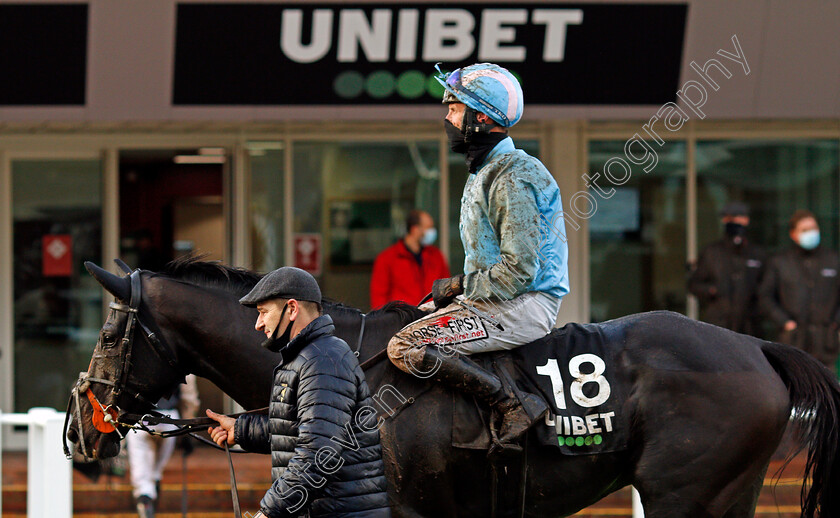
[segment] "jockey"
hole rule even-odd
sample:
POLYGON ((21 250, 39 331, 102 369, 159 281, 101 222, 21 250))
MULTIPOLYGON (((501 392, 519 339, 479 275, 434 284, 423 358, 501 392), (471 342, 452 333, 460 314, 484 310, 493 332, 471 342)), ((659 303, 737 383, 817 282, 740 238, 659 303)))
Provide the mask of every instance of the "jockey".
POLYGON ((449 106, 444 125, 452 151, 464 154, 470 173, 461 198, 460 232, 465 252, 464 274, 435 281, 432 289, 435 311, 399 331, 388 344, 389 359, 400 369, 420 377, 429 377, 486 401, 501 419, 495 445, 516 448, 514 442, 545 414, 547 406, 539 397, 529 394, 517 396, 509 386, 468 358, 470 354, 513 349, 546 335, 555 324, 563 296, 569 291, 565 230, 559 189, 554 179, 539 160, 516 148, 506 129, 519 122, 523 111, 523 94, 518 80, 507 70, 495 64, 479 63, 435 77, 445 88, 443 102, 449 106))

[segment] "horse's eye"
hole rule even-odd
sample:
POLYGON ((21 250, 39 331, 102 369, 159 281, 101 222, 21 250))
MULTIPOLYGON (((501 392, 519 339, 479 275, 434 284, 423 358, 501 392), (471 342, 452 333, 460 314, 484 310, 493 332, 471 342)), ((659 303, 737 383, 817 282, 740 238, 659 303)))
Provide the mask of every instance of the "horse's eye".
POLYGON ((116 337, 113 335, 107 334, 103 334, 102 339, 102 343, 104 347, 113 347, 116 343, 116 337))

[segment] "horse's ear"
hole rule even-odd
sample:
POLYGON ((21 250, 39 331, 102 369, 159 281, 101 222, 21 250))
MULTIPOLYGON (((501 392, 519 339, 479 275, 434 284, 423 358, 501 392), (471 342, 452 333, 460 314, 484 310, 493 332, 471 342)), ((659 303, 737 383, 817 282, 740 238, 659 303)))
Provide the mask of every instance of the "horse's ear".
POLYGON ((126 274, 130 274, 132 273, 132 269, 123 261, 119 258, 115 258, 113 259, 116 265, 126 274))
POLYGON ((111 273, 87 260, 84 264, 89 273, 101 284, 103 288, 120 300, 127 301, 130 299, 131 293, 130 279, 127 277, 120 277, 111 273))

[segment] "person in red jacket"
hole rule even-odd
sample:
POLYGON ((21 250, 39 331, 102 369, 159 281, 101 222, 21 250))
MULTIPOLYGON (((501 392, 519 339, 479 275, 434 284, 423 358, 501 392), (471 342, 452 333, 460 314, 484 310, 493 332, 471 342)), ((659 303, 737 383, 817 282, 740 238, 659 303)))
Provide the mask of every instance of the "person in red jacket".
POLYGON ((433 281, 451 276, 449 267, 441 251, 431 244, 436 240, 437 234, 432 217, 427 212, 415 209, 410 212, 406 221, 407 232, 404 237, 378 255, 375 262, 370 286, 371 308, 376 309, 391 301, 399 300, 417 305, 431 290, 433 281))

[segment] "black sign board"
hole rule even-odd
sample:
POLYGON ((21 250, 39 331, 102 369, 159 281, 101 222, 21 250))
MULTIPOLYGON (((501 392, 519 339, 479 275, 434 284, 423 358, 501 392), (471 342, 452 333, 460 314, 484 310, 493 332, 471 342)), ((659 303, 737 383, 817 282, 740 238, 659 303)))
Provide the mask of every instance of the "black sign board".
POLYGON ((0 4, 0 69, 4 78, 0 82, 0 105, 12 106, 29 105, 85 105, 88 10, 88 4, 0 4))
POLYGON ((175 105, 272 105, 411 104, 439 102, 442 89, 432 78, 433 66, 439 60, 447 70, 481 61, 497 62, 521 78, 527 104, 568 105, 656 105, 676 100, 687 12, 685 4, 573 4, 559 3, 453 4, 178 4, 173 99, 175 105))

